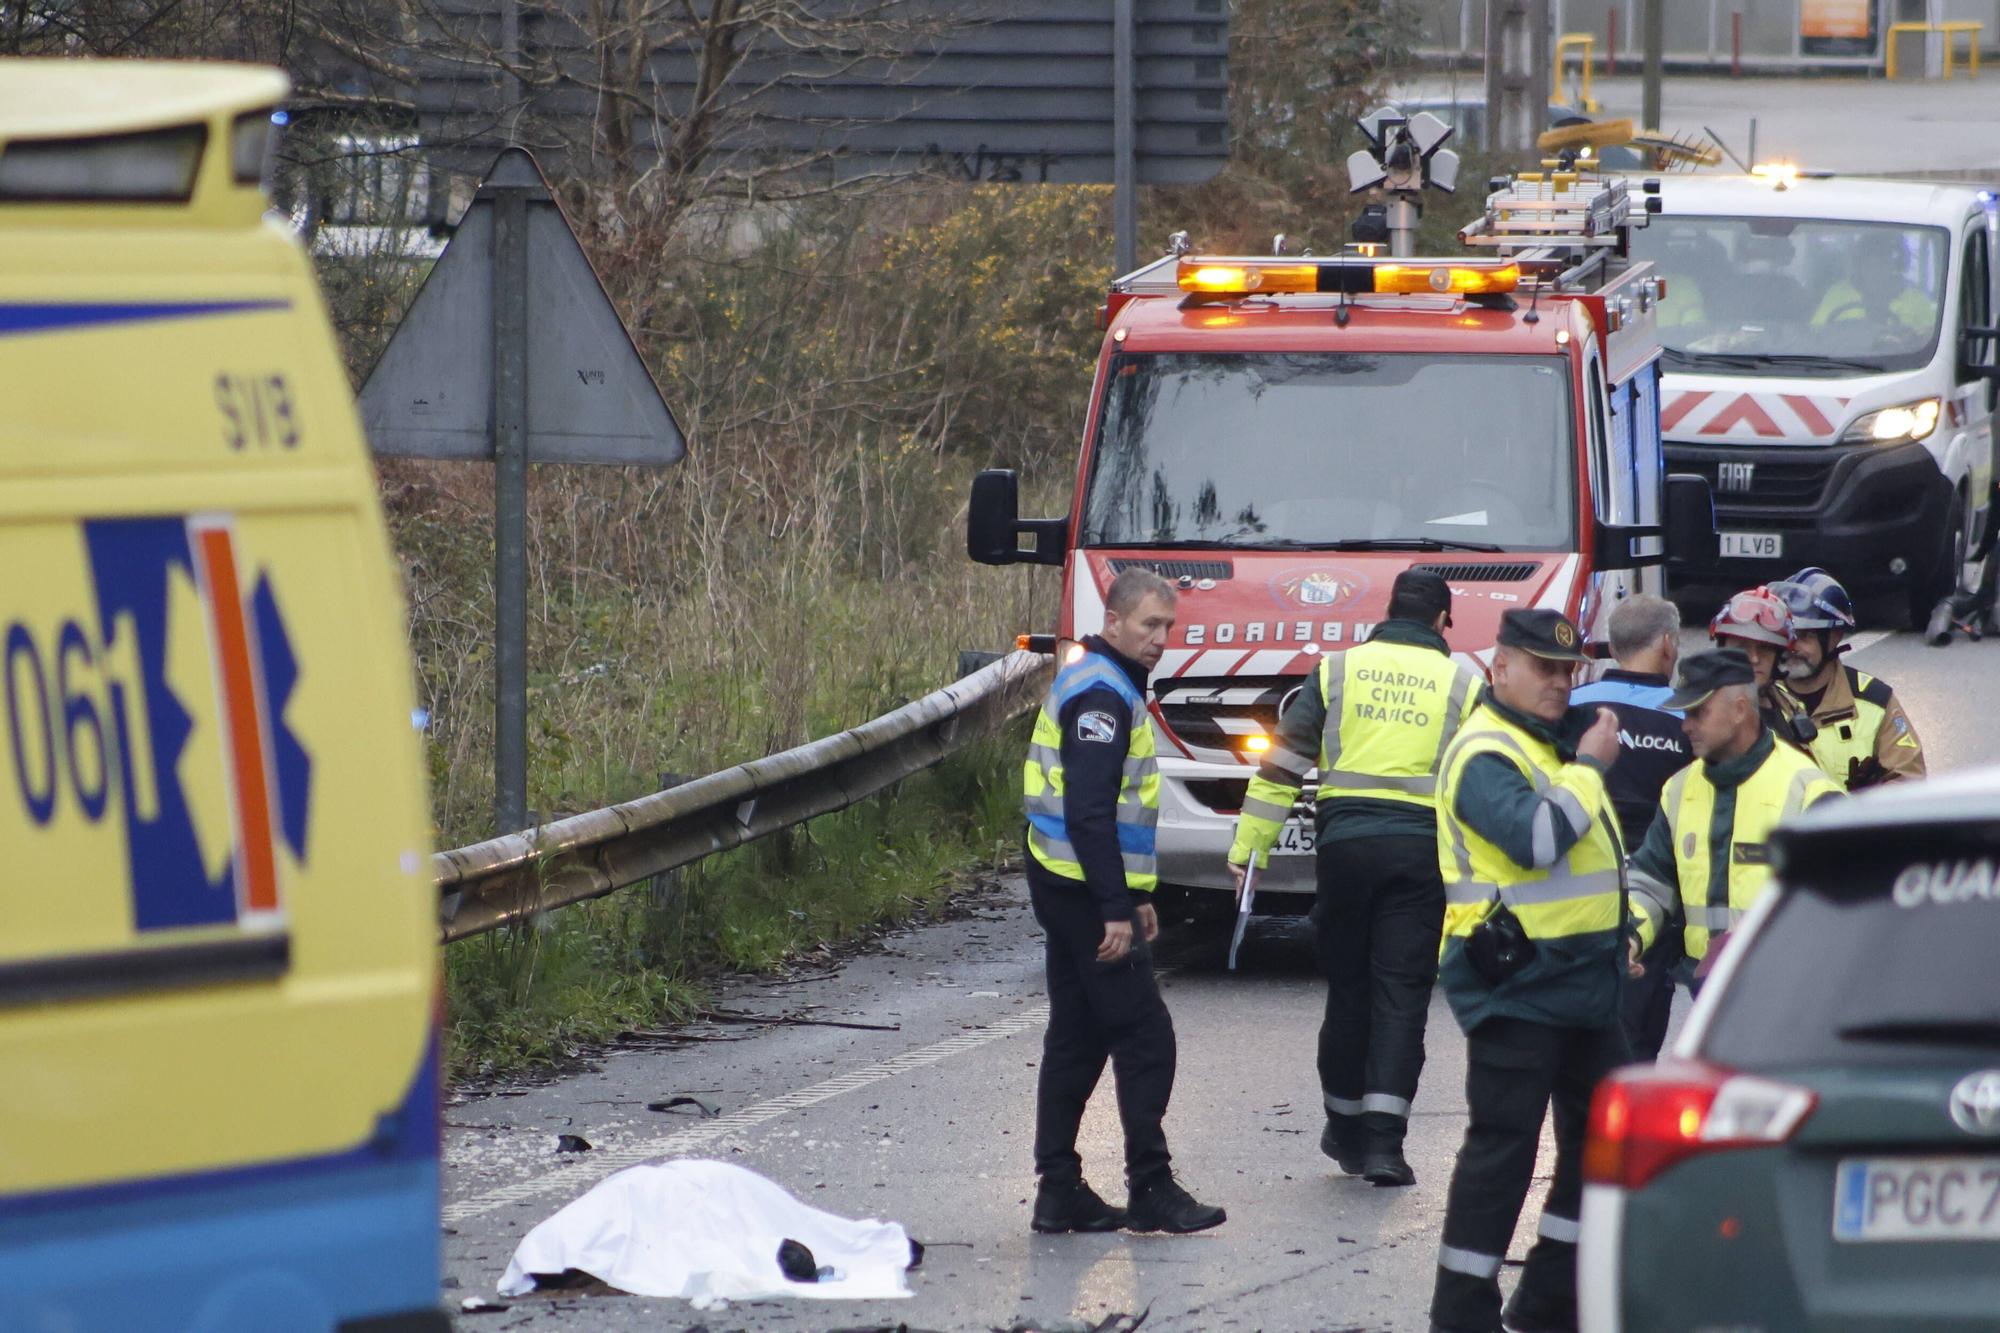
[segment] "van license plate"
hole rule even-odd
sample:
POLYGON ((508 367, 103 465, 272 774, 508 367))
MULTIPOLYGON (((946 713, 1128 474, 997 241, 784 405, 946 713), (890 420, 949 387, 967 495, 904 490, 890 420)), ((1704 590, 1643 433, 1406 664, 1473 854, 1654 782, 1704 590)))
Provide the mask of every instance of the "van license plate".
POLYGON ((1981 1157, 1842 1159, 1837 1170, 1832 1237, 1844 1242, 2000 1240, 2000 1155, 1981 1157))
POLYGON ((1781 533, 1721 532, 1720 537, 1720 556, 1762 559, 1777 559, 1783 556, 1783 542, 1781 533))
POLYGON ((1298 821, 1290 821, 1283 826, 1273 850, 1275 854, 1291 854, 1300 855, 1313 853, 1315 849, 1315 829, 1298 821))

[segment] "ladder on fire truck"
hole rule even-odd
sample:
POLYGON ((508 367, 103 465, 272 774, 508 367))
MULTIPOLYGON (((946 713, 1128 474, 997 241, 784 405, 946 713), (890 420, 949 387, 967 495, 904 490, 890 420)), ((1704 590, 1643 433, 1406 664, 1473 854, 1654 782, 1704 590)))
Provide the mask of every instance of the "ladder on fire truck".
MULTIPOLYGON (((1198 295, 1205 289, 1191 281, 1191 273, 1206 270, 1253 270, 1263 277, 1315 267, 1348 271, 1335 280, 1329 272, 1312 287, 1265 281, 1256 290, 1266 295, 1316 291, 1362 295, 1371 291, 1409 294, 1414 288, 1380 286, 1358 281, 1354 270, 1377 266, 1404 274, 1514 265, 1520 277, 1522 298, 1561 292, 1596 292, 1616 282, 1628 262, 1630 229, 1643 226, 1660 207, 1658 179, 1644 179, 1637 192, 1625 177, 1606 178, 1572 165, 1568 157, 1544 161, 1545 170, 1492 179, 1483 212, 1459 231, 1459 239, 1469 250, 1490 254, 1491 260, 1469 257, 1389 258, 1370 245, 1352 245, 1336 256, 1287 255, 1280 236, 1272 256, 1195 256, 1186 232, 1174 233, 1166 254, 1111 283, 1115 296, 1198 295)), ((1438 293, 1469 290, 1431 284, 1438 293)))
POLYGON ((1483 214, 1459 230, 1459 242, 1471 249, 1489 251, 1520 266, 1523 276, 1549 283, 1557 290, 1590 291, 1607 286, 1629 256, 1629 233, 1660 211, 1659 179, 1645 178, 1636 197, 1630 181, 1622 177, 1603 178, 1590 171, 1569 166, 1565 158, 1544 161, 1544 171, 1493 178, 1483 214))

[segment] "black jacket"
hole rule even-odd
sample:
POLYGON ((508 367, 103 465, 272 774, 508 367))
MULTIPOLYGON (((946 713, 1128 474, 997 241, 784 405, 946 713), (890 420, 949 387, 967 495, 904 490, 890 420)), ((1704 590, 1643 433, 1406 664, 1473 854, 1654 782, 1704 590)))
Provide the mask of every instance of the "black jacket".
POLYGON ((1682 726, 1682 714, 1663 707, 1673 689, 1665 676, 1612 669, 1596 681, 1572 691, 1571 706, 1612 708, 1620 728, 1620 761, 1606 774, 1606 787, 1618 816, 1623 842, 1628 852, 1639 847, 1649 831, 1665 782, 1693 759, 1682 726))

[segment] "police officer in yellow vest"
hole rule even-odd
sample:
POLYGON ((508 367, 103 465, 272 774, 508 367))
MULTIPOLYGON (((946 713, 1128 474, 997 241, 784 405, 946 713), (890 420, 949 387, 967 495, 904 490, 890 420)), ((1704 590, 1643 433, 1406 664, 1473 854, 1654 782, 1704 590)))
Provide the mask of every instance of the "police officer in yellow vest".
POLYGON ((1150 944, 1159 932, 1151 896, 1157 884, 1155 847, 1160 782, 1146 698, 1148 673, 1158 662, 1175 619, 1175 589, 1155 572, 1132 566, 1118 575, 1107 592, 1104 632, 1084 638, 1081 653, 1061 666, 1036 718, 1024 774, 1028 882, 1033 910, 1043 930, 1050 1011, 1038 1081, 1034 1155, 1039 1184, 1030 1225, 1039 1232, 1132 1230, 1192 1232, 1223 1223, 1224 1210, 1197 1202, 1174 1180, 1163 1126, 1177 1064, 1174 1028, 1153 974, 1150 944), (1076 1142, 1082 1115, 1108 1059, 1113 1068, 1125 1143, 1128 1208, 1112 1208, 1084 1182, 1076 1142))
POLYGON ((1252 857, 1265 862, 1307 775, 1316 768, 1317 898, 1312 917, 1328 992, 1318 1046, 1318 1069, 1328 1121, 1320 1146, 1347 1171, 1386 1187, 1415 1183, 1401 1147, 1424 1058, 1424 1030, 1436 969, 1445 891, 1437 868, 1435 777, 1439 760, 1473 704, 1479 675, 1451 658, 1442 630, 1450 624, 1451 589, 1436 572, 1414 569, 1399 574, 1392 587, 1387 617, 1361 646, 1322 658, 1314 678, 1283 713, 1275 741, 1249 786, 1228 857, 1240 881, 1252 857))
POLYGON ((1760 717, 1753 667, 1741 650, 1721 649, 1688 656, 1668 706, 1685 710, 1683 728, 1698 762, 1679 771, 1664 787, 1658 812, 1631 864, 1632 905, 1644 918, 1638 943, 1649 941, 1664 922, 1684 920, 1685 954, 1680 979, 1697 988, 1720 941, 1771 883, 1767 839, 1779 823, 1840 789, 1809 756, 1777 741, 1760 717))
POLYGON ((1628 928, 1618 821, 1603 779, 1620 754, 1617 721, 1610 709, 1568 706, 1574 666, 1585 661, 1577 628, 1557 611, 1514 610, 1503 615, 1489 685, 1445 755, 1439 779, 1437 847, 1447 898, 1440 982, 1468 1041, 1468 1127, 1449 1191, 1431 1312, 1432 1328, 1447 1333, 1502 1333, 1498 1276, 1533 1176, 1544 1115, 1553 1101, 1557 1159, 1536 1242, 1506 1313, 1508 1329, 1573 1330, 1577 1327, 1575 1258, 1581 1198, 1581 1156, 1589 1101, 1600 1076, 1627 1059, 1620 1013, 1628 928))
POLYGON ((1822 568, 1808 567, 1770 589, 1791 611, 1796 640, 1787 657, 1785 682, 1777 688, 1790 705, 1809 715, 1814 731, 1807 744, 1814 759, 1834 781, 1850 792, 1892 781, 1925 777, 1926 765, 1920 739, 1890 685, 1839 660, 1856 622, 1851 600, 1843 586, 1822 568))

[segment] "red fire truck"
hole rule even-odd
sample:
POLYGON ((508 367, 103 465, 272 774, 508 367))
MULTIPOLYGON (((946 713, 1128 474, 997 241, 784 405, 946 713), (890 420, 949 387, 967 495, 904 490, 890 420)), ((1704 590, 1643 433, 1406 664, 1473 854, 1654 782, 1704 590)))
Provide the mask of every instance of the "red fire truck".
MULTIPOLYGON (((1650 265, 1630 260, 1627 237, 1656 208, 1657 186, 1557 170, 1494 182, 1483 214, 1460 232, 1467 258, 1390 260, 1353 251, 1333 257, 1199 257, 1184 246, 1112 284, 1071 509, 1063 518, 1020 520, 1015 473, 987 470, 973 483, 968 548, 976 561, 1062 565, 1059 648, 1102 626, 1104 589, 1133 563, 1157 570, 1180 588, 1178 623, 1154 678, 1151 704, 1163 776, 1158 843, 1162 883, 1181 890, 1227 890, 1226 848, 1248 780, 1287 700, 1305 685, 1321 654, 1361 642, 1384 613, 1393 577, 1413 565, 1439 571, 1455 590, 1451 648, 1483 667, 1490 660, 1500 615, 1509 608, 1558 607, 1599 639, 1609 607, 1636 590, 1661 591, 1665 556, 1714 548, 1712 509, 1706 481, 1663 473, 1655 308, 1665 293, 1650 265)), ((1259 887, 1268 893, 1312 889, 1310 782, 1259 887)))

